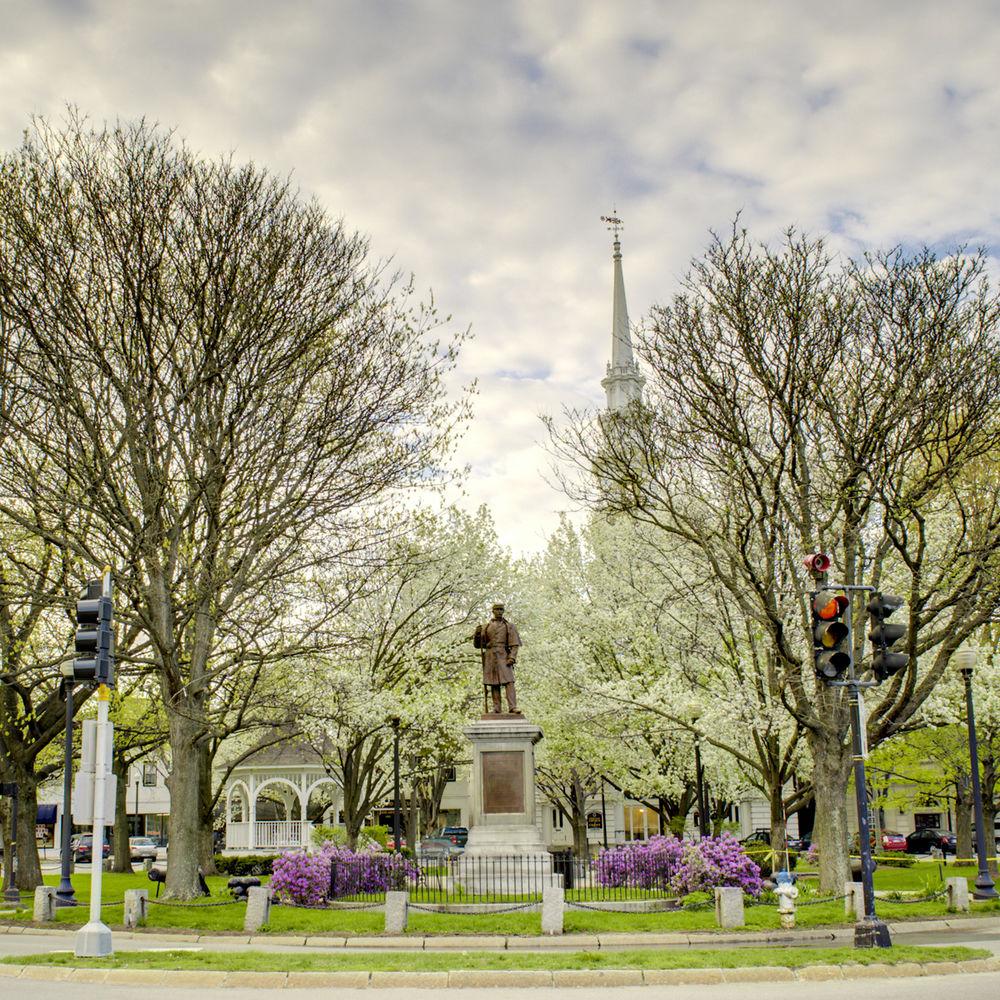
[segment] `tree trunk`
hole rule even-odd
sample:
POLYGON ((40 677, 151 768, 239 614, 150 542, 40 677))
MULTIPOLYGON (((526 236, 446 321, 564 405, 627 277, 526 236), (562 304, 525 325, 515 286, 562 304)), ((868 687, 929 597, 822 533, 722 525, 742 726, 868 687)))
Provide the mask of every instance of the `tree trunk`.
POLYGON ((12 776, 18 785, 18 842, 16 846, 17 862, 17 888, 29 891, 42 884, 42 876, 35 834, 38 814, 37 797, 37 783, 32 762, 31 768, 11 767, 12 776))
POLYGON ((775 861, 775 871, 784 867, 784 854, 787 838, 787 829, 785 815, 783 789, 780 782, 773 782, 770 788, 769 802, 770 812, 770 839, 772 852, 782 855, 780 859, 775 861))
POLYGON ((208 746, 203 746, 199 752, 199 778, 200 828, 199 837, 200 842, 199 857, 200 866, 204 875, 217 875, 215 860, 214 827, 214 817, 216 800, 213 787, 212 758, 208 746))
POLYGON ((201 811, 199 750, 196 742, 201 728, 191 716, 189 704, 182 703, 177 711, 167 707, 170 741, 171 765, 167 783, 170 794, 169 838, 166 890, 166 898, 188 900, 199 897, 198 871, 203 849, 201 811))
POLYGON ((971 778, 970 774, 960 774, 956 781, 955 815, 956 853, 956 859, 969 859, 975 857, 972 820, 973 797, 972 793, 971 778))
POLYGON ((112 871, 118 873, 129 873, 133 871, 131 860, 129 842, 129 828, 127 808, 128 780, 128 766, 121 755, 117 753, 113 755, 112 773, 117 777, 115 809, 111 847, 113 855, 112 871))
POLYGON ((813 841, 818 844, 820 885, 824 892, 841 894, 851 875, 848 853, 847 791, 851 760, 851 754, 848 748, 833 742, 819 734, 810 733, 809 740, 813 758, 813 780, 816 808, 816 815, 813 841))

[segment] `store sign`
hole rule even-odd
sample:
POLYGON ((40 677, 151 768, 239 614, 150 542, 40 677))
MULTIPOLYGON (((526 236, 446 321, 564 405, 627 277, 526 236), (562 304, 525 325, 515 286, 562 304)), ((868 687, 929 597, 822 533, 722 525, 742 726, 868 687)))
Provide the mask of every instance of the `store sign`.
POLYGON ((599 812, 591 812, 587 814, 587 829, 603 829, 603 815, 599 812))

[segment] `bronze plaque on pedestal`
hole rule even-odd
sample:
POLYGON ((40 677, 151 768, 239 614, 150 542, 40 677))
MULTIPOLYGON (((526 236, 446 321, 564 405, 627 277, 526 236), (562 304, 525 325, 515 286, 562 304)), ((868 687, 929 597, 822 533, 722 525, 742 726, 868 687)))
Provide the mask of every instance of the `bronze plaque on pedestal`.
POLYGON ((521 813, 525 812, 524 799, 524 751, 487 751, 482 753, 482 770, 483 812, 488 814, 497 813, 521 813))

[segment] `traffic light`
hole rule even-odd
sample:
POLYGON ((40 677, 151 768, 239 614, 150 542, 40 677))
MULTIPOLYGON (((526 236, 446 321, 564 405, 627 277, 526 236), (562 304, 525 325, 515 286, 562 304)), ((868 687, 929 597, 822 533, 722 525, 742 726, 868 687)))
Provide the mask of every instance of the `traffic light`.
POLYGON ((75 639, 75 648, 77 655, 73 662, 73 679, 79 682, 92 682, 113 686, 113 637, 112 628, 113 610, 111 598, 103 594, 103 584, 101 580, 90 580, 83 590, 76 611, 77 629, 75 639))
POLYGON ((873 657, 872 668, 876 679, 880 682, 906 668, 909 663, 909 654, 896 651, 891 648, 906 636, 907 629, 903 624, 888 624, 886 620, 904 604, 903 599, 896 595, 876 593, 866 607, 871 619, 871 630, 868 635, 873 645, 873 657))
POLYGON ((812 595, 813 642, 814 646, 814 666, 817 677, 824 682, 834 681, 849 671, 852 664, 852 653, 850 647, 850 627, 846 617, 851 609, 848 597, 829 590, 823 590, 812 595))

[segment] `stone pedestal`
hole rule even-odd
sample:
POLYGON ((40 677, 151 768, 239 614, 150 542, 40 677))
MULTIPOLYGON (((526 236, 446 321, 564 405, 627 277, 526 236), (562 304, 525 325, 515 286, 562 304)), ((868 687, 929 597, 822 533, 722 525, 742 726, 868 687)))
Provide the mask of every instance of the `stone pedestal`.
POLYGON ((542 729, 519 715, 498 713, 487 716, 465 728, 464 732, 471 745, 471 819, 465 853, 459 861, 457 875, 469 891, 502 892, 505 881, 523 887, 537 879, 539 890, 551 873, 551 859, 536 823, 534 745, 542 739, 542 729))

